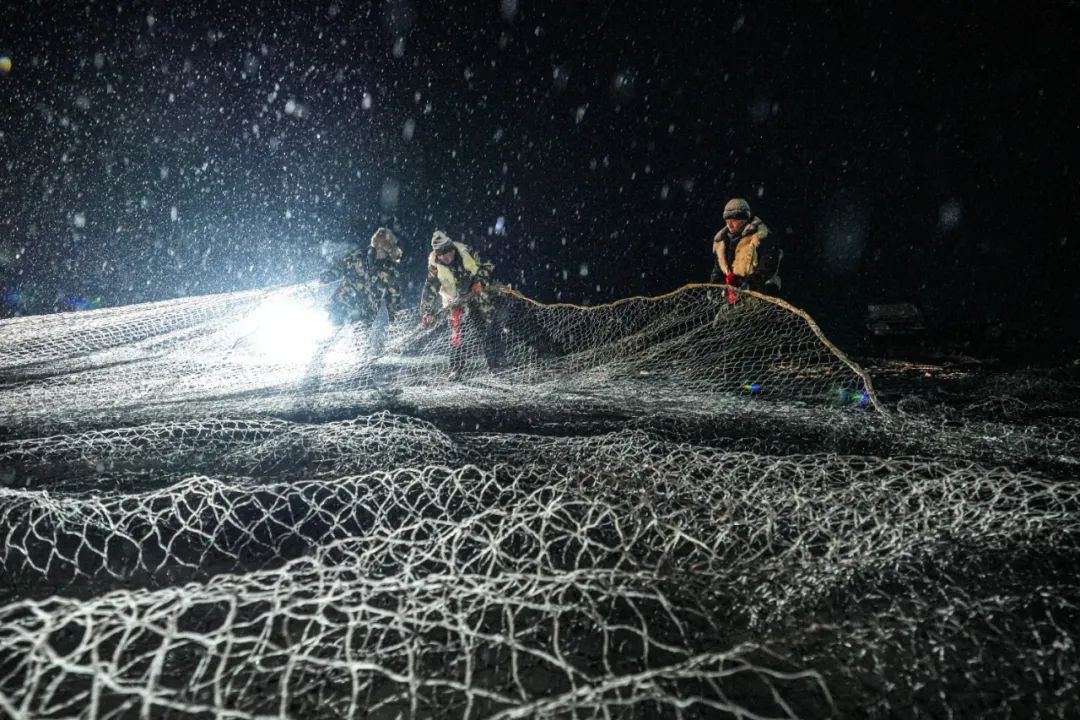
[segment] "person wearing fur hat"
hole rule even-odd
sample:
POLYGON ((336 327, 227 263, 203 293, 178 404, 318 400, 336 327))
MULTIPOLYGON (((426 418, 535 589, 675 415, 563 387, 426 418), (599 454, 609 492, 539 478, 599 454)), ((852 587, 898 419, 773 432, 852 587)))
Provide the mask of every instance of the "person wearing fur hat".
POLYGON ((370 324, 374 322, 381 304, 385 301, 389 322, 393 322, 401 306, 400 276, 399 265, 402 253, 397 243, 397 238, 391 230, 381 227, 372 235, 369 248, 357 248, 342 260, 342 282, 331 298, 330 317, 335 324, 360 321, 370 324))
MULTIPOLYGON (((769 230, 759 217, 753 216, 749 203, 741 198, 733 198, 726 203, 723 212, 725 227, 716 234, 713 241, 714 261, 709 283, 723 283, 731 286, 777 295, 780 289, 779 262, 783 255, 770 238, 769 230)), ((728 302, 735 303, 739 297, 736 293, 729 291, 727 295, 728 302)))
POLYGON ((474 301, 484 309, 491 307, 491 300, 489 288, 494 268, 493 264, 485 260, 474 250, 467 245, 451 240, 445 232, 436 229, 431 240, 432 249, 428 261, 428 271, 420 302, 422 322, 426 326, 432 325, 437 310, 434 303, 441 297, 441 307, 445 308, 474 301))
POLYGON ((466 323, 472 323, 472 332, 481 338, 484 352, 490 368, 495 366, 494 343, 491 336, 494 325, 492 321, 495 310, 495 293, 492 284, 493 264, 483 258, 468 245, 453 240, 443 231, 435 230, 431 242, 432 250, 429 256, 427 277, 422 291, 420 307, 422 325, 428 327, 434 323, 437 312, 436 301, 441 298, 441 308, 446 309, 451 333, 451 376, 458 376, 463 362, 460 349, 466 323))

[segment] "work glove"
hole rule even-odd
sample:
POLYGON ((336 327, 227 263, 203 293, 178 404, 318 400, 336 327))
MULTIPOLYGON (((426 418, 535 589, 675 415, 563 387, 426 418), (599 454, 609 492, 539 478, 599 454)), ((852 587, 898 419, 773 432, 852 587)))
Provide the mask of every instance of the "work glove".
MULTIPOLYGON (((726 274, 725 283, 733 288, 741 286, 743 278, 733 273, 730 272, 726 274)), ((733 305, 739 301, 740 297, 734 290, 729 288, 726 292, 726 298, 729 304, 733 305)))

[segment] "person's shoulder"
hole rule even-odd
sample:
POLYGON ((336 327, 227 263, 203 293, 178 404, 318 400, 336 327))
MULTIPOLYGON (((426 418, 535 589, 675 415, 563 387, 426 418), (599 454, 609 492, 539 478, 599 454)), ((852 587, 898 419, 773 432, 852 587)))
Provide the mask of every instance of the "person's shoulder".
POLYGON ((715 234, 713 240, 714 243, 718 243, 726 239, 727 235, 726 228, 723 228, 715 234))

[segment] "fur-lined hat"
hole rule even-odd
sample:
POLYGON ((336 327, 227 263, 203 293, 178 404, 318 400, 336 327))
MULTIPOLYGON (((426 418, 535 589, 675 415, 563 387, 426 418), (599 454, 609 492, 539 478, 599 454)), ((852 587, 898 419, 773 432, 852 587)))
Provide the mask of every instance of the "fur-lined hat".
POLYGON ((394 233, 386 227, 379 227, 373 235, 370 242, 371 247, 381 251, 395 261, 399 261, 403 251, 397 246, 397 239, 394 233))

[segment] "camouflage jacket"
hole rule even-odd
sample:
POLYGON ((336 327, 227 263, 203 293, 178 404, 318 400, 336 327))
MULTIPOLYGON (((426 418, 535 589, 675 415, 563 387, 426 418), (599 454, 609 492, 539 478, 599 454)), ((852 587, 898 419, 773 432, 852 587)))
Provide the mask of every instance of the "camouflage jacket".
POLYGON ((486 292, 491 282, 495 265, 482 257, 466 244, 454 242, 458 251, 452 263, 448 265, 440 264, 433 251, 429 257, 427 274, 420 301, 421 314, 433 314, 438 310, 437 300, 442 297, 442 307, 448 306, 468 294, 474 283, 479 282, 486 292))
POLYGON ((379 308, 380 303, 385 299, 389 318, 393 320, 401 305, 400 271, 398 262, 390 257, 379 257, 373 248, 355 250, 343 259, 344 271, 341 285, 334 294, 333 302, 349 306, 363 316, 373 318, 379 308))

